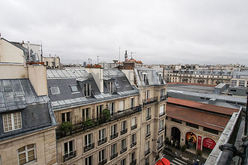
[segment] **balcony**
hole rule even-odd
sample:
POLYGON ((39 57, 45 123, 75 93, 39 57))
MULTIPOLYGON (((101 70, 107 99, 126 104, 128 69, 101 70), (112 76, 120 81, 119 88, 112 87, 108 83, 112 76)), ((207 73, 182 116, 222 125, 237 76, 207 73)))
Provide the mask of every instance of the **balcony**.
POLYGON ((151 119, 151 115, 150 115, 146 117, 146 119, 147 121, 151 119))
POLYGON ((110 138, 111 140, 117 138, 118 137, 118 133, 116 133, 110 136, 110 138))
POLYGON ((121 154, 127 151, 127 147, 123 148, 120 152, 120 154, 121 154))
POLYGON ((114 113, 110 118, 106 120, 104 117, 99 119, 90 119, 89 121, 77 123, 78 124, 73 124, 72 128, 70 128, 70 130, 66 132, 60 128, 58 129, 56 129, 56 138, 58 139, 75 134, 81 132, 83 132, 89 129, 92 129, 102 124, 106 123, 119 119, 130 116, 131 115, 136 113, 141 112, 142 109, 141 106, 138 106, 131 108, 118 112, 114 113))
POLYGON ((164 112, 159 114, 159 118, 160 117, 165 115, 165 110, 164 112))
POLYGON ((145 156, 149 154, 150 152, 150 148, 144 152, 145 156))
POLYGON ((160 133, 165 130, 165 128, 161 128, 160 130, 159 128, 159 133, 160 133))
POLYGON ((130 165, 136 165, 136 159, 135 159, 131 161, 130 165))
POLYGON ((127 133, 127 128, 123 130, 121 130, 120 134, 122 135, 126 133, 127 133))
POLYGON ((160 101, 162 101, 166 100, 168 96, 166 95, 161 95, 160 97, 160 101))
POLYGON ((136 129, 137 128, 137 124, 136 124, 132 126, 131 125, 131 130, 136 129))
POLYGON ((97 164, 99 165, 103 165, 107 163, 107 159, 105 159, 101 161, 97 164))
POLYGON ((118 155, 118 153, 114 153, 116 154, 111 155, 110 160, 111 160, 117 157, 118 155))
POLYGON ((86 152, 94 148, 94 143, 92 143, 84 147, 84 152, 86 152))
POLYGON ((131 148, 135 146, 137 143, 138 142, 132 142, 130 146, 131 148))
POLYGON ((157 150, 161 149, 163 145, 163 143, 158 143, 157 150))
POLYGON ((64 155, 63 158, 63 162, 67 161, 68 160, 74 158, 72 157, 76 157, 76 151, 73 151, 69 153, 64 155))
POLYGON ((145 105, 157 102, 158 101, 158 97, 154 97, 152 98, 144 99, 143 101, 143 105, 145 105))
POLYGON ((107 142, 107 137, 104 138, 99 140, 98 142, 98 146, 107 142))
POLYGON ((146 137, 148 137, 152 134, 150 132, 148 133, 146 133, 146 137))

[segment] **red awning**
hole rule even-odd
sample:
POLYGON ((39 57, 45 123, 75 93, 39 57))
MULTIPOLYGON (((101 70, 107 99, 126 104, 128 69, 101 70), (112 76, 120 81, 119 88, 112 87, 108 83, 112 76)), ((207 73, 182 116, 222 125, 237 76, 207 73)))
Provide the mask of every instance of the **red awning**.
POLYGON ((155 165, 170 165, 170 161, 168 159, 164 158, 163 158, 159 160, 158 160, 155 165))

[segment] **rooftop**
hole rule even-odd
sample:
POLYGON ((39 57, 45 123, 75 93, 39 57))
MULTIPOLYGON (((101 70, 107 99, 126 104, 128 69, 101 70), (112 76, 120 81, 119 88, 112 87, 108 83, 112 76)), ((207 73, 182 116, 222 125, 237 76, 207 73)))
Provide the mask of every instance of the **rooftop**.
POLYGON ((238 111, 238 109, 225 108, 206 104, 203 104, 196 102, 186 100, 170 98, 169 96, 166 109, 167 115, 169 117, 195 124, 220 131, 223 131, 230 118, 233 113, 238 111))

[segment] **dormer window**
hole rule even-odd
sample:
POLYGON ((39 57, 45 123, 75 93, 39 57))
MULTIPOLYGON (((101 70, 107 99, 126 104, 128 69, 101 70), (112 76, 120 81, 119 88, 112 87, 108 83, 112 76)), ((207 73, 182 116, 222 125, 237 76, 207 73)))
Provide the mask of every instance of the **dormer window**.
POLYGON ((163 84, 163 80, 162 73, 158 73, 159 78, 159 82, 162 84, 163 84))
POLYGON ((54 95, 60 94, 60 92, 59 87, 50 87, 51 94, 54 95))
POLYGON ((70 87, 72 92, 78 92, 78 88, 77 85, 71 85, 70 87))
POLYGON ((86 82, 83 86, 83 92, 85 97, 87 97, 91 96, 91 84, 87 83, 86 82))
POLYGON ((111 81, 107 83, 107 86, 109 93, 113 93, 114 92, 113 87, 113 81, 112 83, 111 81))
POLYGON ((4 132, 7 132, 19 129, 23 128, 22 127, 21 112, 15 112, 13 113, 3 114, 2 117, 3 120, 4 132))
POLYGON ((142 73, 142 76, 144 77, 142 77, 145 84, 145 85, 149 85, 148 78, 147 77, 147 73, 142 73))

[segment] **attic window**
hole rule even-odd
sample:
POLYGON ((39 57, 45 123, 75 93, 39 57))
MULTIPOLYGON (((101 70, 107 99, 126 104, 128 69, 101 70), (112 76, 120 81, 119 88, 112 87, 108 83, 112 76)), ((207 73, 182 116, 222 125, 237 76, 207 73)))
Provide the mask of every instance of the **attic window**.
POLYGON ((86 82, 83 86, 83 92, 85 97, 87 97, 91 96, 91 84, 87 83, 86 82))
POLYGON ((60 94, 60 91, 58 87, 50 87, 51 94, 54 95, 60 94))
POLYGON ((77 85, 71 85, 73 86, 69 86, 71 87, 71 91, 74 92, 78 92, 78 88, 77 85))
POLYGON ((144 83, 147 85, 149 85, 147 75, 147 73, 142 73, 144 83))
POLYGON ((114 92, 113 87, 113 81, 112 83, 111 81, 107 83, 107 86, 109 93, 113 93, 114 92))
POLYGON ((4 132, 7 132, 15 130, 20 129, 22 128, 21 113, 22 112, 17 112, 13 113, 10 113, 2 115, 3 124, 4 128, 4 132))

